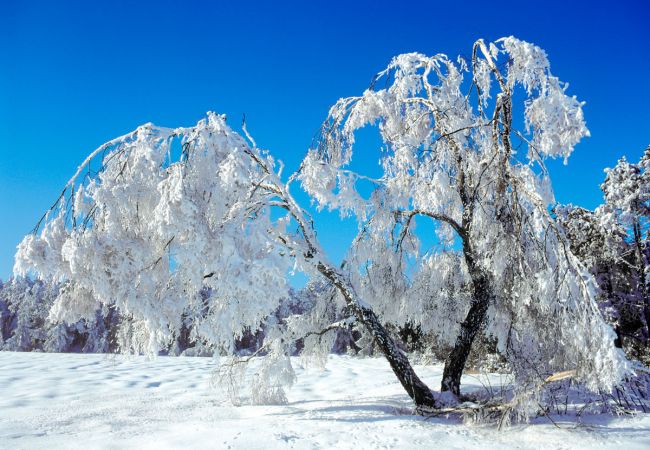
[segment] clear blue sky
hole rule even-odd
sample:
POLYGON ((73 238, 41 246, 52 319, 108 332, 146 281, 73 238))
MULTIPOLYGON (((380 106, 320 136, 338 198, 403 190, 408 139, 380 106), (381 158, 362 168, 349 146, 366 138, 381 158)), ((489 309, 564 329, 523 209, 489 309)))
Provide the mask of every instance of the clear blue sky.
MULTIPOLYGON (((51 2, 4 0, 0 2, 0 266, 0 278, 6 279, 11 273, 14 248, 52 202, 85 155, 103 142, 150 121, 165 126, 193 125, 208 109, 227 114, 236 126, 244 113, 259 145, 269 149, 287 163, 288 169, 295 169, 329 107, 338 97, 359 94, 367 87, 374 73, 384 68, 393 55, 412 51, 469 55, 473 41, 481 37, 490 40, 509 34, 536 43, 548 52, 554 74, 571 83, 570 92, 587 102, 585 113, 592 136, 579 145, 567 166, 551 165, 558 200, 594 208, 599 202, 603 167, 612 166, 622 154, 636 160, 650 140, 650 8, 644 1, 594 2, 498 2, 453 2, 361 2, 309 1, 292 3, 167 1, 147 2, 107 1, 51 2)), ((348 223, 340 227, 333 216, 322 215, 318 232, 337 259, 355 231, 348 223)))

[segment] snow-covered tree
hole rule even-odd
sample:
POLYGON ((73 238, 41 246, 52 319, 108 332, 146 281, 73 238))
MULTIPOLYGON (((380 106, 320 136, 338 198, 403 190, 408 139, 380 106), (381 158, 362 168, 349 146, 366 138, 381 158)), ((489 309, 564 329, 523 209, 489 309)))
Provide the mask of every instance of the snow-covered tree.
POLYGON ((601 187, 604 194, 604 203, 593 212, 572 205, 556 208, 557 218, 564 229, 574 253, 594 275, 600 288, 599 302, 605 316, 614 326, 618 335, 617 344, 622 345, 629 354, 640 359, 648 358, 650 311, 647 280, 650 263, 648 228, 650 191, 650 175, 646 173, 650 152, 650 148, 645 151, 638 163, 630 163, 623 157, 614 168, 606 170, 606 178, 601 187))
POLYGON ((547 158, 567 159, 581 138, 588 135, 582 112, 582 103, 566 94, 567 86, 552 75, 544 50, 509 36, 489 45, 480 40, 474 44, 471 61, 413 53, 397 56, 361 96, 340 99, 330 110, 318 147, 310 151, 299 174, 304 187, 320 205, 358 218, 360 234, 348 257, 346 266, 357 291, 378 310, 385 321, 414 322, 453 346, 446 360, 441 389, 459 395, 461 374, 476 335, 483 330, 497 340, 498 350, 506 357, 521 383, 543 384, 543 375, 558 370, 577 369, 577 378, 593 388, 609 386, 625 374, 625 356, 613 346, 613 333, 602 318, 595 303, 593 279, 569 250, 548 209, 554 202, 549 176, 543 163, 547 158), (375 152, 380 166, 378 176, 355 162, 357 130, 369 126, 376 128, 384 145, 375 152), (433 242, 431 249, 423 249, 418 238, 433 242), (417 217, 427 227, 414 232, 417 217))
MULTIPOLYGON (((0 296, 0 349, 4 344, 4 343, 11 335, 11 322, 10 318, 11 314, 8 307, 7 301, 4 296, 0 296)), ((5 285, 0 279, 0 292, 4 291, 5 285)))
POLYGON ((102 310, 97 310, 94 317, 89 320, 82 320, 68 324, 51 322, 48 318, 50 310, 59 293, 58 285, 37 280, 33 281, 27 278, 12 278, 0 286, 0 327, 1 331, 0 349, 15 351, 80 352, 107 352, 111 350, 110 343, 111 330, 117 326, 110 312, 105 314, 102 310))
MULTIPOLYGON (((99 303, 114 306, 130 318, 129 333, 122 335, 122 347, 154 352, 168 347, 188 323, 194 340, 201 340, 231 354, 237 338, 264 325, 267 332, 266 361, 287 376, 259 378, 262 384, 257 393, 266 390, 270 398, 281 398, 274 383, 292 381, 285 356, 290 353, 274 314, 288 290, 286 275, 292 267, 325 279, 336 288, 351 314, 367 329, 416 405, 434 406, 433 394, 417 375, 370 307, 359 298, 351 284, 323 253, 307 213, 297 205, 288 188, 294 177, 283 183, 272 156, 249 143, 227 126, 223 117, 212 113, 191 128, 165 129, 148 124, 95 150, 82 164, 36 230, 20 243, 14 271, 21 274, 37 273, 39 277, 62 283, 62 290, 51 311, 52 319, 72 321, 93 315, 99 303), (285 211, 278 217, 271 216, 271 209, 285 211), (202 295, 206 288, 211 292, 209 297, 202 295)), ((262 372, 268 375, 273 371, 263 367, 262 372)))
POLYGON ((2 316, 3 326, 5 330, 4 343, 1 348, 5 350, 22 351, 30 351, 36 349, 59 349, 67 347, 73 337, 64 325, 46 326, 46 319, 53 301, 57 294, 56 287, 40 282, 33 282, 28 279, 11 279, 0 289, 0 297, 5 306, 2 316))
POLYGON ((626 158, 621 158, 613 169, 606 169, 606 178, 601 187, 604 194, 604 204, 598 208, 597 213, 605 229, 610 230, 622 230, 622 233, 610 233, 623 238, 619 242, 632 257, 632 265, 634 277, 634 290, 630 293, 634 298, 642 320, 645 324, 645 340, 650 342, 650 289, 648 277, 650 270, 650 249, 647 244, 650 238, 650 146, 644 152, 639 162, 635 164, 627 162, 626 158))
POLYGON ((550 74, 546 55, 538 48, 510 37, 489 46, 478 40, 470 68, 461 60, 410 54, 398 56, 383 74, 387 87, 337 102, 329 114, 318 149, 310 150, 297 173, 283 179, 282 164, 257 146, 244 128, 248 142, 227 125, 224 117, 213 113, 193 127, 169 129, 147 124, 96 149, 79 167, 54 206, 19 246, 14 270, 19 274, 33 274, 63 285, 49 316, 57 320, 73 321, 92 316, 100 304, 113 305, 130 320, 128 333, 121 337, 134 350, 155 352, 169 347, 188 326, 193 340, 206 342, 222 353, 231 353, 239 338, 264 326, 266 358, 255 380, 254 397, 261 401, 283 399, 282 385, 294 381, 289 356, 297 339, 328 352, 331 346, 321 344, 327 333, 343 328, 362 327, 418 407, 437 407, 442 403, 418 376, 382 321, 421 324, 451 340, 454 348, 447 362, 442 388, 458 395, 463 364, 481 326, 495 337, 523 386, 534 375, 575 368, 577 378, 591 388, 611 388, 627 371, 626 359, 613 346, 612 332, 603 321, 594 302, 593 281, 565 245, 547 210, 553 198, 542 161, 547 157, 566 157, 585 133, 580 103, 565 94, 565 86, 550 74), (332 264, 320 245, 312 218, 295 200, 289 189, 297 179, 318 204, 358 217, 360 233, 342 267, 332 264), (377 122, 386 147, 379 155, 382 175, 375 177, 350 170, 356 128, 377 122), (288 293, 287 272, 298 269, 325 286, 316 292, 311 308, 301 316, 279 320, 275 313, 288 293), (412 228, 420 216, 435 220, 436 252, 421 253, 412 228), (515 86, 523 86, 526 132, 514 131, 512 115, 515 86), (529 143, 528 156, 517 155, 511 141, 515 135, 529 143), (465 72, 472 72, 470 93, 461 92, 465 72), (371 184, 371 194, 364 197, 360 182, 371 184))

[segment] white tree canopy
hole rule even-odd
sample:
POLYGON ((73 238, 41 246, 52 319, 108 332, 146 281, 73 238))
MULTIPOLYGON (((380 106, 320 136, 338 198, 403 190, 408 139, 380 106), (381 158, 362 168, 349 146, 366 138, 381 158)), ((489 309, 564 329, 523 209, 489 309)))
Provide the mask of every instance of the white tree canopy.
MULTIPOLYGON (((210 112, 207 118, 190 128, 166 129, 147 124, 129 134, 105 144, 90 155, 67 185, 54 208, 46 216, 40 233, 27 236, 19 246, 15 267, 16 273, 27 274, 34 270, 41 277, 65 283, 51 314, 54 319, 72 321, 95 314, 97 303, 111 304, 132 317, 141 336, 140 350, 155 351, 168 345, 180 329, 182 314, 193 316, 195 336, 226 348, 232 347, 234 338, 248 328, 255 330, 287 294, 286 274, 291 260, 269 235, 275 229, 283 233, 284 220, 271 221, 269 208, 260 200, 266 193, 255 186, 265 178, 258 165, 243 153, 251 150, 246 142, 226 125, 223 117, 210 112), (206 287, 213 293, 206 302, 199 293, 206 287), (100 157, 96 175, 91 165, 100 157)), ((266 156, 269 166, 274 160, 266 156)))

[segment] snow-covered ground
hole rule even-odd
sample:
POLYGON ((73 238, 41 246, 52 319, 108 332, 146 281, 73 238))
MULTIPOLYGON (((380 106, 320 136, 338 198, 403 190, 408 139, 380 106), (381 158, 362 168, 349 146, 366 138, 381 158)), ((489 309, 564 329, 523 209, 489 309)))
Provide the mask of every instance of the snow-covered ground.
MULTIPOLYGON (((216 362, 209 358, 182 358, 162 357, 152 360, 142 357, 0 352, 0 449, 36 448, 231 448, 254 449, 295 448, 482 448, 579 448, 650 449, 650 414, 631 418, 589 417, 580 424, 557 418, 558 428, 543 418, 530 425, 519 425, 500 431, 488 426, 466 426, 452 419, 425 419, 411 414, 409 400, 382 359, 355 359, 332 356, 325 370, 298 368, 298 383, 288 393, 289 404, 282 406, 232 406, 222 391, 213 385, 216 362)), ((416 368, 433 387, 440 381, 441 366, 416 368)), ((463 381, 466 386, 480 386, 482 381, 468 375, 463 381)), ((498 384, 500 376, 494 375, 489 383, 498 384)))

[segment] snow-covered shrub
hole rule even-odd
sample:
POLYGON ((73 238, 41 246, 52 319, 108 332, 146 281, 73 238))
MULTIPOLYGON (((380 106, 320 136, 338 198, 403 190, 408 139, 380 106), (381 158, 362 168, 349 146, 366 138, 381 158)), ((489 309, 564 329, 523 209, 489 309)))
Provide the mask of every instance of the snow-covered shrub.
POLYGON ((0 349, 14 351, 78 352, 93 353, 108 352, 114 350, 111 344, 111 331, 117 325, 115 314, 108 309, 98 309, 94 317, 71 323, 56 323, 49 319, 50 310, 59 294, 59 285, 38 280, 34 281, 28 278, 13 278, 0 286, 0 327, 2 331, 2 339, 0 343, 0 349))

